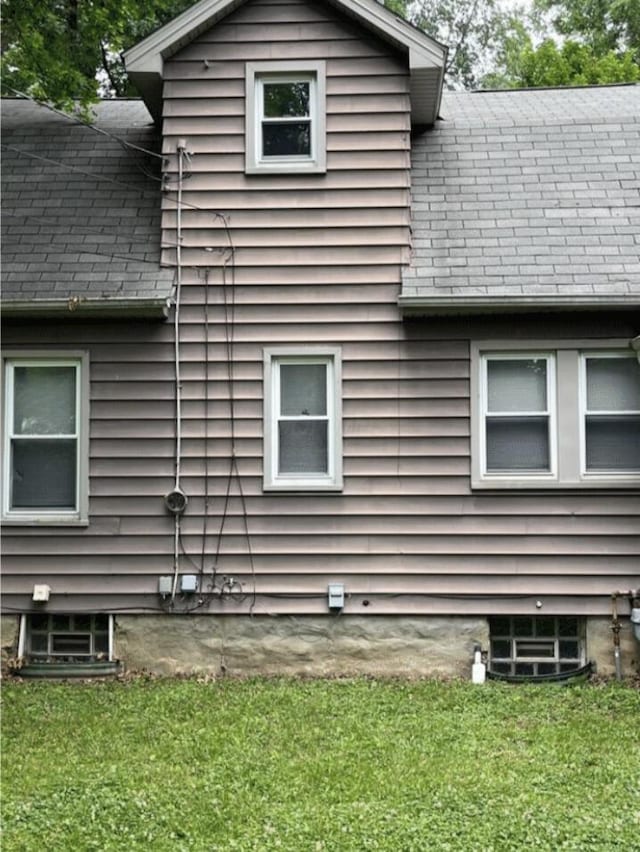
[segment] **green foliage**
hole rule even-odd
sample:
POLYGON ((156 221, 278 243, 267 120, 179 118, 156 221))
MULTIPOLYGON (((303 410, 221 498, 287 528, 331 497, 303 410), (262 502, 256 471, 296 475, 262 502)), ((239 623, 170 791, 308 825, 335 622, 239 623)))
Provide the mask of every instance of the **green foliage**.
POLYGON ((119 96, 130 94, 129 86, 122 60, 122 52, 190 4, 192 0, 28 0, 3 0, 2 57, 0 61, 3 94, 11 94, 14 89, 69 111, 85 108, 98 99, 102 87, 119 96))
POLYGON ((553 39, 546 39, 535 49, 529 35, 522 27, 514 27, 510 35, 503 41, 502 71, 486 75, 483 81, 485 88, 509 88, 604 84, 640 81, 640 67, 636 64, 630 51, 619 55, 612 50, 598 56, 592 46, 572 40, 567 40, 559 47, 553 39))
POLYGON ((8 684, 3 687, 3 849, 7 852, 66 852, 72 850, 180 852, 184 850, 327 850, 331 852, 450 850, 609 850, 634 848, 637 838, 640 692, 627 687, 540 687, 363 681, 140 681, 125 683, 75 684, 8 684))
POLYGON ((636 0, 535 0, 537 8, 544 12, 550 12, 555 29, 562 35, 578 38, 593 49, 594 55, 599 57, 607 55, 611 51, 620 54, 630 51, 634 61, 640 64, 640 2, 636 0))

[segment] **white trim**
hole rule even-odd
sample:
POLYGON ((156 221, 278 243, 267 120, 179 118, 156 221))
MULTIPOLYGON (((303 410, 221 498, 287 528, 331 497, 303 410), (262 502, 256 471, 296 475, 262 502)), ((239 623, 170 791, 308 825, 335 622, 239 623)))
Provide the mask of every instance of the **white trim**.
MULTIPOLYGON (((332 6, 353 18, 365 28, 395 47, 405 52, 413 80, 419 81, 426 75, 434 81, 433 98, 424 99, 424 87, 411 85, 412 117, 415 124, 434 124, 438 116, 447 54, 447 48, 390 11, 377 0, 330 0, 332 6)), ((201 0, 124 53, 124 58, 128 75, 140 91, 155 120, 160 123, 162 113, 163 62, 243 4, 244 0, 201 0)))
POLYGON ((264 461, 263 486, 265 491, 277 490, 296 491, 337 491, 342 489, 342 421, 341 398, 341 351, 339 347, 304 347, 275 347, 264 350, 264 461), (328 469, 326 473, 280 474, 279 466, 278 424, 281 420, 280 409, 280 365, 287 364, 322 364, 326 366, 327 406, 326 414, 315 419, 324 419, 327 423, 328 453, 327 457, 328 469))
POLYGON ((263 62, 247 62, 245 70, 245 171, 249 174, 312 173, 324 173, 326 169, 326 63, 322 61, 267 61, 263 62), (308 82, 310 90, 309 116, 311 151, 309 156, 265 157, 262 152, 263 92, 264 83, 273 81, 288 82, 308 82))
POLYGON ((640 487, 640 474, 635 472, 608 472, 586 473, 585 468, 584 430, 585 392, 584 362, 586 357, 635 357, 628 339, 613 339, 597 341, 590 339, 559 340, 524 340, 512 341, 499 340, 473 341, 470 347, 471 373, 471 484, 473 489, 567 489, 640 487), (555 412, 550 427, 550 450, 555 460, 549 474, 530 473, 519 471, 495 474, 486 470, 485 422, 486 410, 486 359, 494 357, 517 358, 552 357, 555 386, 552 382, 548 387, 549 407, 555 412))
POLYGON ((85 525, 88 521, 89 387, 89 361, 87 352, 52 350, 13 350, 2 353, 2 372, 5 388, 3 398, 2 431, 3 464, 1 498, 1 521, 8 525, 85 525), (75 368, 75 432, 67 434, 25 436, 30 440, 61 439, 73 439, 76 443, 76 456, 75 507, 68 509, 15 509, 11 508, 12 443, 16 438, 13 433, 14 397, 14 367, 21 366, 70 366, 75 368))
POLYGON ((578 352, 579 368, 579 434, 580 456, 580 477, 585 481, 593 482, 614 480, 619 481, 637 481, 640 477, 640 472, 628 471, 588 471, 586 463, 586 419, 589 413, 605 416, 609 414, 617 416, 640 416, 640 410, 599 410, 595 412, 589 412, 587 408, 587 359, 592 358, 608 358, 613 359, 628 358, 635 361, 636 356, 633 351, 590 350, 578 352))
POLYGON ((553 353, 535 351, 519 352, 503 351, 499 352, 483 351, 480 356, 481 386, 481 424, 479 437, 481 454, 481 478, 487 481, 510 481, 516 476, 528 481, 532 480, 548 482, 557 480, 557 438, 556 361, 553 353), (486 423, 489 416, 498 418, 530 416, 546 417, 547 427, 549 459, 549 469, 545 470, 487 471, 486 423), (501 360, 544 360, 546 364, 546 407, 544 411, 528 411, 490 412, 488 408, 488 362, 501 360))

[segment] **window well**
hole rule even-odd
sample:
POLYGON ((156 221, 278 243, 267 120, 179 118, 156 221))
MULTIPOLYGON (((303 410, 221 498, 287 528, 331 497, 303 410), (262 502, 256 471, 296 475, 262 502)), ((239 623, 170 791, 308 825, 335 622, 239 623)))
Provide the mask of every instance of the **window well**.
POLYGON ((113 658, 113 617, 107 614, 57 614, 43 613, 24 615, 21 620, 19 657, 24 661, 17 673, 22 677, 86 677, 116 673, 120 666, 113 658))

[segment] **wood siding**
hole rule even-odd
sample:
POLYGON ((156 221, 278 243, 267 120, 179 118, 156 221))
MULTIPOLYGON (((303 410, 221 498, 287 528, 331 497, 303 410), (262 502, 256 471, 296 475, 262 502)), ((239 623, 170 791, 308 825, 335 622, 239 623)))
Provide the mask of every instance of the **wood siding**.
MULTIPOLYGON (((397 305, 401 270, 409 255, 409 79, 401 57, 320 2, 253 0, 166 63, 164 149, 171 162, 163 216, 164 263, 175 263, 176 140, 184 137, 193 156, 184 191, 183 286, 180 329, 183 406, 183 487, 190 501, 182 526, 181 571, 196 574, 204 551, 205 586, 218 551, 217 577, 234 576, 246 593, 236 598, 215 596, 197 612, 324 613, 328 581, 345 582, 348 614, 475 614, 536 612, 535 601, 543 601, 542 613, 606 614, 611 592, 639 585, 640 493, 472 493, 470 489, 469 348, 470 339, 633 336, 633 317, 592 317, 401 321, 397 305), (263 349, 284 344, 340 346, 343 370, 344 491, 336 494, 263 493, 263 349), (267 58, 327 60, 327 175, 244 175, 244 62, 267 58), (238 476, 231 478, 227 517, 222 517, 230 465, 233 411, 238 476)), ((164 509, 163 496, 174 484, 175 404, 172 324, 75 323, 48 324, 37 330, 38 347, 86 347, 91 363, 90 521, 88 528, 4 528, 4 591, 6 607, 29 610, 32 584, 47 581, 52 587, 52 610, 152 611, 159 608, 158 576, 173 573, 173 520, 164 509)), ((33 345, 34 327, 14 325, 4 331, 4 346, 33 345)))

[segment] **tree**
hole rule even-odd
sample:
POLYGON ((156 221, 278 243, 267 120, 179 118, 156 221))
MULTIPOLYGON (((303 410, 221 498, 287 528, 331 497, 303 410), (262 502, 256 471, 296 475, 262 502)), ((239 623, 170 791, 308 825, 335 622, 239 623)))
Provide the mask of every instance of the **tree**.
POLYGON ((620 55, 630 52, 634 61, 640 65, 640 0, 535 0, 536 9, 550 13, 553 26, 559 34, 579 40, 592 48, 595 56, 602 57, 612 51, 620 55))
POLYGON ((73 110, 79 106, 86 109, 104 91, 120 96, 131 93, 122 58, 122 51, 139 40, 190 4, 192 0, 28 0, 3 0, 2 57, 0 61, 3 94, 9 94, 14 90, 22 91, 39 100, 47 101, 62 109, 73 110))
POLYGON ((606 84, 640 81, 640 70, 629 51, 619 56, 612 49, 598 57, 592 46, 568 39, 559 47, 553 39, 546 39, 535 49, 528 33, 521 31, 504 43, 500 70, 486 75, 483 81, 485 88, 509 88, 606 84))
POLYGON ((494 64, 496 48, 500 41, 500 34, 504 31, 511 19, 500 7, 497 0, 420 0, 408 5, 412 22, 438 41, 448 46, 449 51, 445 70, 447 85, 451 88, 477 88, 482 78, 494 64))

